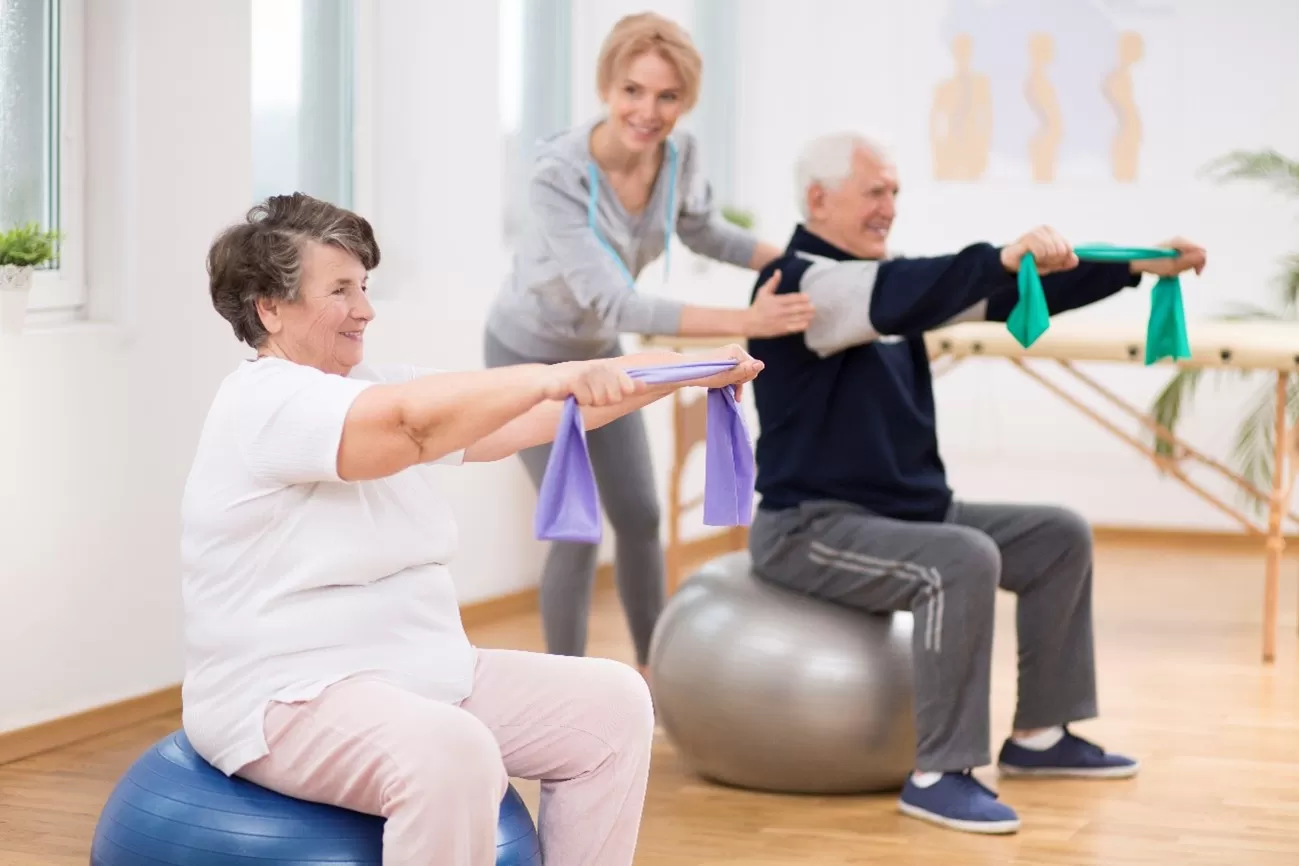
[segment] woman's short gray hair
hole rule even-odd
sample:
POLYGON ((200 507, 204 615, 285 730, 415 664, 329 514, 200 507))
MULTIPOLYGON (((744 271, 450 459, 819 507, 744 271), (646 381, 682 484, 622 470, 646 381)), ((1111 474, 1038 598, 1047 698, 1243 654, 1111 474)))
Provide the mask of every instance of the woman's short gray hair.
POLYGON ((301 193, 271 197, 249 209, 244 221, 225 229, 210 247, 207 259, 210 295, 215 309, 231 325, 237 338, 256 349, 268 336, 257 309, 258 298, 270 298, 291 302, 297 299, 300 288, 303 249, 309 240, 330 245, 354 255, 368 272, 378 266, 381 253, 369 221, 350 211, 301 193))
POLYGON ((827 134, 813 139, 801 151, 795 165, 795 186, 799 211, 804 219, 808 219, 807 204, 807 195, 812 186, 817 184, 830 189, 836 188, 851 175, 854 155, 860 148, 883 159, 888 159, 887 151, 881 144, 859 133, 846 131, 827 134))

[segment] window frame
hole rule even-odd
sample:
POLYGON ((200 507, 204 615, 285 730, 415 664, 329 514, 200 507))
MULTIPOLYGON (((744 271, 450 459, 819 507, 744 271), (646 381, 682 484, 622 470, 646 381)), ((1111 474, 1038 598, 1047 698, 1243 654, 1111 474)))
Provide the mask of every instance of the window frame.
POLYGON ((352 128, 352 204, 354 211, 368 219, 373 218, 376 201, 376 174, 374 170, 376 94, 376 66, 375 57, 378 22, 377 4, 363 0, 354 5, 352 66, 352 107, 350 120, 352 128))
MULTIPOLYGON (((357 121, 358 89, 362 79, 358 65, 360 32, 367 22, 364 3, 357 0, 297 0, 297 17, 279 22, 296 30, 299 49, 296 69, 297 99, 292 109, 294 126, 283 131, 292 135, 291 141, 263 139, 260 134, 261 107, 258 103, 259 51, 266 47, 261 40, 269 38, 276 42, 276 53, 281 49, 275 32, 259 31, 257 0, 253 0, 251 94, 252 154, 252 200, 299 190, 355 211, 358 185, 357 121), (286 151, 292 151, 295 176, 288 184, 278 171, 263 175, 261 161, 268 143, 281 159, 286 151)), ((287 120, 274 112, 280 107, 267 105, 273 113, 266 117, 287 120)))
POLYGON ((712 188, 718 208, 744 208, 738 174, 738 135, 741 92, 740 37, 735 23, 742 17, 736 0, 694 0, 692 12, 692 28, 697 45, 705 59, 706 74, 698 105, 689 117, 686 125, 691 128, 699 143, 702 169, 712 188))
POLYGON ((52 88, 56 93, 46 92, 46 99, 57 98, 57 147, 47 149, 46 159, 56 148, 55 163, 50 170, 51 199, 54 222, 61 234, 55 266, 36 269, 33 273, 26 322, 28 326, 77 320, 85 316, 89 301, 85 265, 86 248, 85 151, 85 0, 47 0, 47 22, 58 29, 57 62, 51 63, 52 88))
MULTIPOLYGON (((568 128, 574 123, 573 84, 574 0, 522 0, 521 7, 523 25, 520 115, 513 152, 506 157, 519 171, 512 173, 510 164, 502 165, 502 175, 507 185, 501 191, 500 227, 502 243, 507 251, 512 251, 526 230, 530 214, 528 199, 531 169, 539 140, 568 128), (555 62, 540 69, 535 68, 538 61, 552 52, 555 62)), ((498 38, 496 49, 499 55, 503 48, 498 38)), ((501 15, 500 0, 496 0, 498 6, 497 15, 501 15)), ((503 127, 498 134, 505 135, 503 127)))

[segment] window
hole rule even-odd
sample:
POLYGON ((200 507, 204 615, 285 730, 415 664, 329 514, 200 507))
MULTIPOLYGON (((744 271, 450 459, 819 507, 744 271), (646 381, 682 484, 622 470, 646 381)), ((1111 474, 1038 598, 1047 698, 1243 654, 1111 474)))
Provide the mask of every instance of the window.
POLYGON ((709 181, 719 208, 743 208, 743 192, 738 189, 736 179, 736 132, 738 128, 739 74, 738 30, 740 19, 737 0, 695 0, 693 35, 697 47, 704 59, 705 74, 698 104, 685 121, 698 138, 704 175, 709 181))
POLYGON ((537 142, 565 129, 571 123, 571 0, 500 0, 500 99, 502 143, 504 235, 508 244, 516 238, 527 217, 527 184, 537 142))
POLYGON ((276 194, 303 192, 343 207, 355 208, 354 159, 355 68, 357 11, 354 0, 252 0, 252 69, 253 199, 257 200, 276 194))
POLYGON ((32 222, 63 235, 56 259, 37 270, 28 309, 29 324, 34 316, 76 314, 85 304, 85 284, 81 267, 83 243, 81 71, 83 67, 82 0, 0 0, 0 227, 7 228, 32 222))

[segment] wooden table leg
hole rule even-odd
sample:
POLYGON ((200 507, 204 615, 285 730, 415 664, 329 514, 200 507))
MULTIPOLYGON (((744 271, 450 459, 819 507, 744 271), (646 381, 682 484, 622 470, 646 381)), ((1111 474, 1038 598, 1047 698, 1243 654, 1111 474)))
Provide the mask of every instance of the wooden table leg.
POLYGON ((680 445, 683 434, 683 407, 680 389, 672 393, 672 423, 673 439, 671 451, 672 457, 672 464, 669 475, 668 511, 668 536, 665 553, 666 593, 669 597, 674 593, 680 578, 680 527, 681 505, 681 477, 683 470, 680 445))
POLYGON ((1285 544, 1282 521, 1286 508, 1285 498, 1289 487, 1285 480, 1288 474, 1286 463, 1287 453, 1287 409, 1288 373, 1278 372, 1276 383, 1274 424, 1274 461, 1266 549, 1267 556, 1265 577, 1263 623, 1263 661, 1271 663, 1275 657, 1279 579, 1285 544))

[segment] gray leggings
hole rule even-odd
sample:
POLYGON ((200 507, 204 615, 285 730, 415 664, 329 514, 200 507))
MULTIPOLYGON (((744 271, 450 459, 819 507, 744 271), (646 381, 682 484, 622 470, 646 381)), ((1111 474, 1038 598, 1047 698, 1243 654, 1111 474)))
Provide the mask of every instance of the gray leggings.
MULTIPOLYGON (((665 602, 665 563, 660 537, 660 512, 648 439, 643 419, 638 411, 588 433, 587 442, 600 499, 615 535, 615 569, 616 583, 634 645, 638 665, 646 664, 653 629, 665 602)), ((587 626, 599 546, 572 542, 552 542, 540 580, 540 606, 547 649, 551 654, 583 656, 587 640, 587 626)), ((485 364, 491 367, 537 362, 543 359, 521 356, 487 333, 484 343, 485 364)), ((519 452, 523 463, 535 486, 540 486, 552 447, 548 444, 519 452)))

